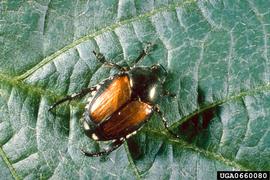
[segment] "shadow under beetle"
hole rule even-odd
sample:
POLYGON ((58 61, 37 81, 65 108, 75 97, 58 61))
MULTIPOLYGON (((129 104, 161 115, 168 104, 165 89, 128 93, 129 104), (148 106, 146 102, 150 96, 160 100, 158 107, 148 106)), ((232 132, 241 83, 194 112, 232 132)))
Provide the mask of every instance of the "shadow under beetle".
MULTIPOLYGON (((51 106, 49 110, 66 101, 72 100, 76 98, 82 97, 90 93, 92 94, 85 107, 84 117, 82 124, 85 134, 92 139, 96 141, 112 141, 108 149, 98 152, 89 152, 82 149, 81 150, 84 155, 91 157, 105 155, 113 151, 123 144, 125 140, 135 134, 149 119, 154 112, 157 112, 160 116, 165 127, 174 137, 179 137, 169 129, 167 122, 156 103, 159 97, 165 95, 171 95, 167 91, 163 91, 162 87, 167 76, 167 71, 162 65, 158 64, 153 65, 150 67, 123 67, 114 63, 107 61, 101 53, 94 52, 96 59, 105 65, 118 69, 121 72, 113 76, 92 87, 84 89, 81 92, 70 95, 60 100, 51 106)), ((135 64, 142 59, 149 53, 151 45, 146 47, 144 51, 139 56, 135 61, 135 64)))

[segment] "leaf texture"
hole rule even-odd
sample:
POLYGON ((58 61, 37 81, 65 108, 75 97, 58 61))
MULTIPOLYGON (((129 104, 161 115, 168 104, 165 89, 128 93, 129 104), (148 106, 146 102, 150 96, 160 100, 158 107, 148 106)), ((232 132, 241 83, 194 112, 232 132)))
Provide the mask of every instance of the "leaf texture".
POLYGON ((270 20, 269 1, 234 1, 152 1, 109 1, 103 0, 70 2, 47 1, 38 2, 4 1, 0 2, 0 165, 0 176, 6 179, 135 179, 215 179, 217 170, 270 170, 270 123, 269 46, 270 20), (117 72, 96 62, 92 51, 96 50, 104 54, 106 58, 121 65, 134 65, 134 61, 148 42, 153 42, 157 47, 146 57, 138 64, 146 66, 160 62, 170 73, 166 83, 166 89, 177 94, 176 99, 163 97, 159 103, 172 129, 182 135, 179 139, 172 138, 166 131, 157 116, 153 116, 148 124, 135 136, 107 157, 95 158, 84 157, 80 152, 79 147, 93 151, 99 150, 98 145, 84 135, 79 123, 82 113, 85 99, 60 106, 55 113, 48 112, 50 105, 58 99, 91 86, 117 72))

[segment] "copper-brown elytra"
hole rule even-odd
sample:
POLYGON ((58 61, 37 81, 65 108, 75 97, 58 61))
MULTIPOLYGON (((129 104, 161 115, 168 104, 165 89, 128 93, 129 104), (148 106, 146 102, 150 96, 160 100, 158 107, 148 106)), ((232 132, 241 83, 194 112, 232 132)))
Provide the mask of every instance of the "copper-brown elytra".
MULTIPOLYGON (((112 141, 108 149, 97 152, 89 152, 81 149, 82 153, 87 156, 99 156, 107 154, 118 148, 128 138, 136 133, 150 118, 153 113, 156 112, 160 115, 162 121, 166 129, 173 135, 177 137, 168 127, 167 122, 156 103, 159 98, 164 95, 169 95, 169 93, 162 88, 167 76, 167 71, 161 64, 157 64, 147 67, 142 66, 140 67, 123 67, 114 63, 107 61, 102 54, 93 51, 97 60, 104 64, 117 69, 121 72, 107 79, 95 86, 84 89, 80 92, 66 97, 60 100, 50 107, 50 110, 63 102, 72 100, 76 98, 84 96, 90 93, 92 94, 85 107, 84 119, 83 119, 82 124, 85 134, 92 139, 96 141, 112 141)), ((135 64, 147 55, 151 46, 148 46, 139 56, 135 61, 135 64)))

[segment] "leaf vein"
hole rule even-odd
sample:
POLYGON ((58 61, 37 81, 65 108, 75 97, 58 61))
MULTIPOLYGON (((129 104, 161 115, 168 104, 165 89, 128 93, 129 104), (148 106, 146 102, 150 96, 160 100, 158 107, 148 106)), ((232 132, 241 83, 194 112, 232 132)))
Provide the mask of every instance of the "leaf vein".
POLYGON ((239 93, 232 95, 209 104, 205 106, 199 107, 197 110, 190 114, 186 116, 185 116, 171 125, 171 128, 175 128, 177 127, 188 120, 192 117, 201 113, 207 110, 220 105, 226 103, 230 101, 237 100, 243 97, 247 96, 251 96, 261 92, 268 91, 270 91, 270 83, 267 83, 265 84, 252 89, 246 90, 248 91, 243 91, 239 93))
MULTIPOLYGON (((247 123, 245 127, 245 134, 243 135, 242 142, 244 141, 247 136, 247 133, 250 126, 249 127, 250 121, 250 119, 251 117, 248 110, 248 106, 247 103, 246 103, 244 98, 241 98, 241 100, 245 110, 246 110, 247 118, 247 123)), ((241 144, 240 144, 237 149, 237 151, 235 155, 235 159, 237 159, 239 151, 241 147, 241 144)))
POLYGON ((156 9, 144 14, 136 16, 132 18, 121 21, 120 21, 109 26, 103 28, 95 32, 79 38, 61 49, 48 56, 42 60, 37 64, 22 74, 15 77, 17 81, 18 80, 24 80, 36 71, 45 65, 49 63, 62 54, 67 51, 73 48, 81 43, 93 38, 103 33, 112 31, 121 26, 127 24, 144 19, 145 18, 150 17, 158 13, 165 11, 173 10, 177 8, 177 7, 181 7, 187 4, 193 3, 197 1, 191 0, 186 0, 185 2, 179 3, 174 3, 167 6, 164 6, 160 8, 156 9))
POLYGON ((14 179, 17 180, 21 179, 19 175, 17 173, 15 169, 12 165, 10 161, 9 160, 9 159, 4 151, 3 152, 2 146, 1 144, 0 149, 0 156, 1 156, 3 160, 6 164, 8 167, 8 168, 10 171, 14 179))
POLYGON ((137 180, 141 179, 140 173, 139 172, 132 158, 129 150, 128 147, 127 143, 124 144, 125 149, 128 159, 129 162, 131 166, 136 177, 136 179, 139 179, 137 180))
MULTIPOLYGON (((262 15, 263 16, 258 10, 253 2, 249 1, 247 1, 249 5, 252 12, 253 12, 260 23, 262 27, 263 38, 264 46, 263 45, 264 49, 262 55, 265 60, 266 60, 266 64, 267 64, 268 58, 269 60, 268 55, 268 40, 267 29, 266 31, 267 27, 266 29, 265 24, 263 21, 262 15)), ((266 68, 265 77, 268 82, 269 80, 269 68, 267 68, 268 67, 270 66, 268 65, 266 65, 267 70, 266 68)))
POLYGON ((246 167, 230 159, 228 159, 220 155, 197 147, 192 144, 190 144, 183 140, 178 138, 178 139, 173 138, 166 133, 159 131, 147 128, 144 128, 143 131, 144 132, 157 138, 164 138, 170 142, 182 148, 193 150, 193 151, 201 154, 210 159, 214 159, 219 161, 222 162, 227 165, 238 169, 247 171, 249 170, 251 170, 246 167))

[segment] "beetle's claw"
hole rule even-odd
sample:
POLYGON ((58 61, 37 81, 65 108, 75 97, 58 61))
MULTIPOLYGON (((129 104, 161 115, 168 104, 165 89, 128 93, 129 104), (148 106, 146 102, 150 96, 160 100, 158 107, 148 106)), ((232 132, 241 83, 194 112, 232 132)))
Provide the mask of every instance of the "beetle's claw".
POLYGON ((150 42, 146 42, 146 44, 144 50, 144 51, 146 55, 150 54, 150 53, 154 48, 155 46, 156 45, 150 42))
POLYGON ((51 105, 48 110, 49 111, 51 112, 55 107, 55 105, 51 105))
POLYGON ((104 63, 106 62, 105 58, 103 54, 94 50, 92 51, 96 58, 99 62, 104 63))
POLYGON ((80 148, 81 153, 85 155, 86 153, 84 149, 80 148))
POLYGON ((177 97, 178 96, 174 93, 171 93, 167 95, 170 97, 176 99, 177 97))

